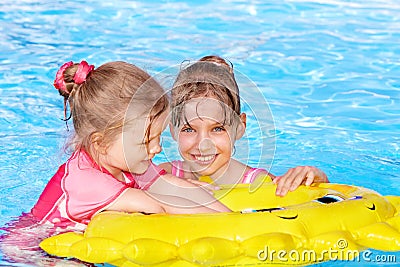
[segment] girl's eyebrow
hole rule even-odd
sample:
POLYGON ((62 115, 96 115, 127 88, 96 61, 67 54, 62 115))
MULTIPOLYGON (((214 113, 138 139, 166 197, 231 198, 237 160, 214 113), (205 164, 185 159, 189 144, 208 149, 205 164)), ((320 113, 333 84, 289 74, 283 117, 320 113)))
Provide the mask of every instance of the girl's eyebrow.
POLYGON ((210 125, 226 125, 222 122, 218 121, 214 122, 210 125))
POLYGON ((227 125, 221 122, 215 122, 210 125, 212 126, 222 126, 227 125))
MULTIPOLYGON (((227 123, 216 121, 212 123, 211 126, 223 126, 227 125, 227 123)), ((191 127, 192 129, 192 125, 188 124, 190 123, 185 123, 181 126, 184 127, 191 127)))

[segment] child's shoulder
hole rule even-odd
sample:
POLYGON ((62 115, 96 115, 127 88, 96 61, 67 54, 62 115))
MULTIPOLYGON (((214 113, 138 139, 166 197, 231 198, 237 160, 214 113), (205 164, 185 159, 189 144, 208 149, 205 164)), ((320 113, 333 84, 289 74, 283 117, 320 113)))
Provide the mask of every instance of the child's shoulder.
POLYGON ((158 165, 158 166, 166 171, 167 173, 171 173, 172 169, 172 163, 170 162, 164 162, 158 165))
POLYGON ((159 167, 163 169, 168 173, 172 174, 180 178, 191 179, 197 179, 197 178, 192 172, 188 171, 190 169, 186 164, 184 161, 178 160, 174 160, 176 161, 169 162, 165 162, 158 165, 159 167))

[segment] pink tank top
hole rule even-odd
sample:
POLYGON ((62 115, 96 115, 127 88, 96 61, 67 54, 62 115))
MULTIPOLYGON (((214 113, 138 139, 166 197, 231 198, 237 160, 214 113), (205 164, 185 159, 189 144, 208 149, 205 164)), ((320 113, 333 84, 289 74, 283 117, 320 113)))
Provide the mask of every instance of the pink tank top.
POLYGON ((76 152, 62 165, 48 183, 31 212, 42 223, 47 221, 59 227, 66 227, 70 226, 82 228, 87 224, 94 215, 104 210, 109 206, 125 191, 130 188, 134 188, 146 190, 162 175, 167 172, 152 163, 144 175, 136 175, 128 172, 124 173, 126 182, 122 182, 115 178, 106 170, 99 167, 85 151, 81 150, 76 152))
MULTIPOLYGON (((265 169, 259 168, 251 168, 250 170, 245 173, 241 181, 239 182, 245 184, 252 183, 260 174, 265 173, 263 174, 268 174, 268 173, 265 169)), ((183 161, 180 160, 176 160, 171 162, 172 167, 171 168, 171 173, 176 176, 182 178, 184 178, 183 161)))

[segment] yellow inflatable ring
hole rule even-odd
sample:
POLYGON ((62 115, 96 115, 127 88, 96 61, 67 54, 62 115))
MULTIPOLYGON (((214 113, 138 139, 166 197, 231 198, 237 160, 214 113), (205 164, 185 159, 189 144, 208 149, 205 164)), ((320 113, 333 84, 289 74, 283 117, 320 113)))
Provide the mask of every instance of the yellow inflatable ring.
POLYGON ((229 213, 181 215, 157 214, 149 215, 114 212, 104 212, 94 217, 83 234, 71 232, 51 237, 41 242, 40 247, 50 254, 63 257, 74 257, 87 262, 100 263, 106 262, 113 265, 122 266, 257 266, 276 264, 301 265, 330 260, 352 260, 358 256, 359 251, 369 248, 388 251, 400 251, 400 218, 398 210, 400 209, 400 196, 383 196, 371 190, 355 186, 336 184, 315 184, 309 187, 302 186, 282 198, 275 196, 275 184, 265 183, 256 188, 252 185, 225 186, 213 194, 235 212, 229 213))

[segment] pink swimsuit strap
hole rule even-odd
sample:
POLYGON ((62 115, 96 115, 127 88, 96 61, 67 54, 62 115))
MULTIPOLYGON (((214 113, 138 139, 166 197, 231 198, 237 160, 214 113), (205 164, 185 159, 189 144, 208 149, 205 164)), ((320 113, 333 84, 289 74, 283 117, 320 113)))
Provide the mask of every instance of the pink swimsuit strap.
POLYGON ((265 169, 259 168, 251 168, 250 170, 245 173, 241 182, 242 183, 247 184, 251 183, 262 173, 268 174, 268 173, 265 169))
POLYGON ((176 176, 180 178, 184 178, 183 163, 183 161, 177 160, 171 162, 172 167, 171 168, 171 173, 176 176))
MULTIPOLYGON (((263 173, 263 174, 267 175, 268 173, 265 169, 261 168, 252 168, 246 172, 243 177, 241 181, 241 183, 252 183, 259 175, 263 173)), ((183 161, 179 160, 176 160, 171 162, 171 173, 176 176, 180 178, 184 178, 183 161)))

